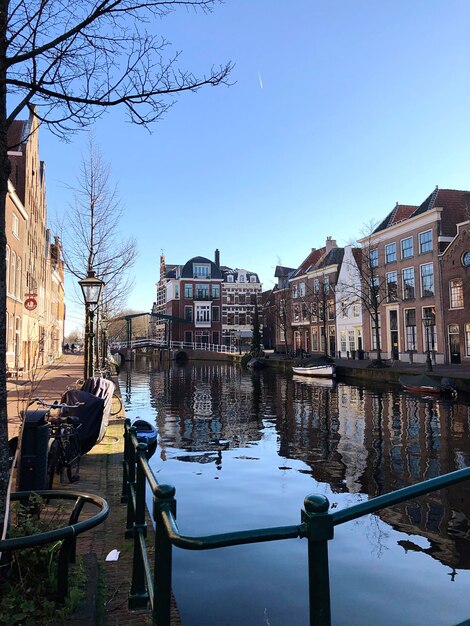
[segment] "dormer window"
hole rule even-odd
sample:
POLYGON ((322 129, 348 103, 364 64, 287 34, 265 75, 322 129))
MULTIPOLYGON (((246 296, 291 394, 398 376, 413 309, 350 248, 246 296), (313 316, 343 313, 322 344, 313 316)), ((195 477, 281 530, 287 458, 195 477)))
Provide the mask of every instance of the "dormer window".
POLYGON ((233 283, 234 281, 233 275, 228 275, 227 278, 227 282, 233 283))
POLYGON ((250 277, 250 281, 251 283, 255 283, 256 281, 256 277, 255 275, 251 275, 250 277))
POLYGON ((210 278, 210 265, 208 264, 193 264, 193 274, 194 278, 210 278))
POLYGON ((240 275, 239 278, 239 282, 245 282, 245 277, 244 275, 240 275))

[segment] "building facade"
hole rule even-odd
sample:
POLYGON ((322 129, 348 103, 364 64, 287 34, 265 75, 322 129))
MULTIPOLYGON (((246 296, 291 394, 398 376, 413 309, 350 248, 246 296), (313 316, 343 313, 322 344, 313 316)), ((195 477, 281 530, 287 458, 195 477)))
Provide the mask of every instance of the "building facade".
POLYGON ((64 271, 60 242, 56 237, 52 243, 50 232, 47 228, 45 166, 39 156, 39 123, 32 110, 28 120, 14 120, 8 131, 9 155, 11 171, 6 209, 7 251, 7 314, 8 318, 7 355, 7 365, 10 370, 23 370, 30 371, 57 358, 62 352, 65 313, 64 296, 64 271))

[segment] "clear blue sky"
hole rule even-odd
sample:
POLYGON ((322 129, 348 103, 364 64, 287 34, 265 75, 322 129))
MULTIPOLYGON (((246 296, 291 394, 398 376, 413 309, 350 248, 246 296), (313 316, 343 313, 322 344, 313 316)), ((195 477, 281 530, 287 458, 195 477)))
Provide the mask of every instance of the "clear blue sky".
MULTIPOLYGON (((384 217, 396 203, 419 204, 438 185, 442 188, 470 189, 470 2, 463 0, 325 1, 227 0, 209 16, 181 10, 156 25, 181 53, 180 66, 199 74, 212 65, 234 61, 233 84, 182 95, 162 121, 152 128, 152 133, 126 123, 122 111, 113 111, 94 125, 95 136, 118 184, 128 212, 121 229, 138 239, 139 258, 135 267, 136 285, 128 301, 129 308, 149 311, 155 296, 161 249, 170 263, 183 263, 196 254, 213 258, 215 248, 220 248, 222 264, 257 271, 266 290, 273 285, 275 265, 298 266, 312 247, 321 247, 329 234, 342 246, 359 235, 365 222, 384 217)), ((74 182, 86 141, 85 135, 74 135, 70 144, 63 144, 43 129, 41 137, 41 157, 46 161, 49 215, 59 212, 71 201, 66 185, 74 182)), ((70 309, 69 329, 81 318, 70 309)))

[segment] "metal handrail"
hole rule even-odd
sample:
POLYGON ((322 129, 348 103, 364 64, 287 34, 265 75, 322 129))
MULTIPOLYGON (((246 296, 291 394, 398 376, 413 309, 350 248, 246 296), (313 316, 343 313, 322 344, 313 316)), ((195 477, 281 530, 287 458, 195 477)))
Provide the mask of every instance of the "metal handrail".
POLYGON ((135 428, 131 426, 130 419, 125 419, 125 446, 123 466, 123 500, 128 505, 126 536, 134 538, 134 562, 129 608, 141 608, 150 603, 153 616, 153 623, 159 626, 170 626, 170 618, 172 566, 172 546, 190 550, 206 550, 230 546, 303 537, 308 540, 308 557, 310 626, 331 626, 328 550, 328 542, 334 538, 334 527, 399 503, 449 486, 470 479, 470 467, 446 474, 372 499, 339 511, 329 512, 329 500, 324 495, 310 495, 305 498, 300 525, 256 529, 204 536, 186 536, 179 533, 176 518, 175 488, 171 485, 159 484, 149 465, 147 445, 138 441, 135 428), (145 510, 145 495, 147 482, 153 495, 153 505, 152 516, 155 523, 155 566, 152 573, 147 553, 145 510))
POLYGON ((106 500, 96 495, 76 491, 46 490, 39 490, 35 491, 23 491, 11 493, 11 501, 27 501, 34 494, 46 500, 75 500, 75 504, 69 518, 69 523, 64 527, 27 536, 0 540, 0 552, 12 552, 19 550, 62 541, 62 545, 59 551, 57 585, 57 600, 62 601, 68 594, 68 564, 75 562, 76 544, 77 536, 101 524, 107 517, 109 513, 109 506, 106 500), (79 522, 80 514, 87 503, 99 508, 99 513, 79 522))

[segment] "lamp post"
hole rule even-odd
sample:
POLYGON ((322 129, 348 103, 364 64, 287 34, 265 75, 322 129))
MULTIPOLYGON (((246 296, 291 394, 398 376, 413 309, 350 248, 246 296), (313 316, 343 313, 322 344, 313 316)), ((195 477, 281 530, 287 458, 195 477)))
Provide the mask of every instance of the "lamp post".
POLYGON ((430 329, 435 323, 435 319, 433 314, 426 314, 423 318, 423 323, 425 328, 426 342, 426 350, 427 354, 426 359, 426 372, 432 372, 433 370, 430 351, 430 346, 429 335, 430 329))
POLYGON ((87 278, 78 281, 82 291, 84 299, 86 312, 85 345, 85 360, 84 373, 85 379, 93 376, 94 372, 94 336, 93 319, 95 311, 100 299, 102 290, 104 283, 101 279, 97 279, 93 270, 88 270, 87 278))

